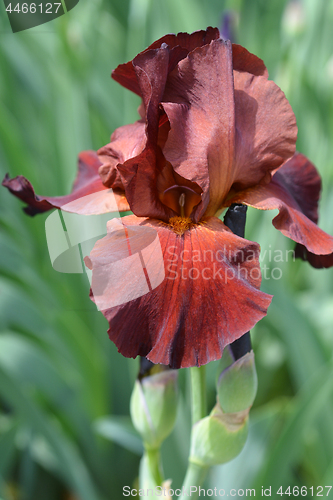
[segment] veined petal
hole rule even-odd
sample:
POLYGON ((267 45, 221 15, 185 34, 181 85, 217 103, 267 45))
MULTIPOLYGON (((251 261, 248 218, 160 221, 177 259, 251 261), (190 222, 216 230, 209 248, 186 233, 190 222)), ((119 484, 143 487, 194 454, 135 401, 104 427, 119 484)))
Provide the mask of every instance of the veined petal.
MULTIPOLYGON (((164 36, 152 44, 144 51, 139 54, 144 55, 147 51, 160 48, 162 44, 165 44, 171 48, 178 47, 184 50, 174 52, 174 57, 172 59, 172 66, 170 70, 183 58, 187 56, 188 53, 197 47, 209 44, 211 40, 219 38, 219 29, 210 27, 205 30, 197 31, 191 34, 186 33, 170 34, 164 36)), ((112 78, 114 79, 124 87, 141 96, 141 89, 137 79, 135 70, 131 60, 129 63, 119 65, 112 73, 112 78)))
POLYGON ((279 213, 273 220, 273 225, 285 235, 306 248, 308 252, 321 258, 313 257, 314 267, 328 267, 332 265, 333 237, 324 232, 316 225, 317 217, 317 206, 320 189, 320 180, 314 166, 302 154, 297 154, 277 171, 269 184, 256 186, 240 192, 228 201, 229 205, 233 203, 242 203, 263 210, 279 209, 279 213))
POLYGON ((10 192, 29 205, 23 209, 27 214, 32 215, 50 210, 54 208, 61 208, 67 205, 64 209, 72 212, 89 214, 96 213, 104 213, 109 211, 108 204, 109 200, 113 206, 113 201, 115 198, 119 211, 126 211, 130 210, 129 206, 123 192, 119 190, 114 190, 112 195, 108 196, 105 186, 103 185, 98 172, 101 163, 97 155, 93 150, 80 153, 78 161, 78 173, 71 194, 57 197, 45 197, 36 195, 30 182, 24 176, 17 176, 11 180, 7 174, 1 185, 8 188, 10 192), (81 199, 94 193, 101 193, 94 197, 94 203, 87 207, 86 201, 81 199))
MULTIPOLYGON (((318 222, 318 207, 322 185, 320 176, 316 168, 304 155, 297 153, 294 157, 283 165, 278 171, 278 175, 296 200, 302 211, 310 220, 317 224, 318 222)), ((333 266, 333 253, 326 255, 316 255, 308 251, 304 245, 297 243, 295 249, 295 256, 307 261, 315 268, 328 268, 333 266)))
POLYGON ((260 246, 236 236, 217 218, 210 218, 202 224, 193 224, 181 235, 176 233, 170 225, 157 221, 130 216, 122 219, 117 229, 113 220, 109 227, 110 231, 106 237, 98 241, 86 262, 93 271, 92 285, 96 303, 102 305, 101 310, 110 323, 109 335, 123 355, 128 357, 145 356, 153 362, 169 365, 175 368, 201 365, 221 357, 224 347, 238 338, 251 328, 265 315, 272 297, 260 291, 261 274, 258 259, 260 246), (144 247, 150 242, 146 235, 146 231, 155 233, 161 249, 160 253, 144 247), (115 280, 111 270, 123 280, 115 280), (122 294, 121 301, 115 292, 122 294), (161 268, 166 276, 161 278, 161 268))
POLYGON ((142 119, 132 124, 123 126, 116 129, 111 136, 110 143, 101 148, 97 152, 100 160, 103 164, 99 168, 99 174, 105 186, 124 190, 124 189, 120 175, 116 165, 125 163, 129 159, 139 155, 145 147, 146 143, 146 136, 145 123, 142 119))
POLYGON ((167 164, 158 145, 158 137, 160 112, 159 105, 164 92, 167 77, 170 51, 166 45, 158 49, 150 49, 139 55, 133 60, 133 66, 140 89, 140 93, 142 97, 146 115, 146 123, 145 127, 146 141, 145 147, 141 153, 117 166, 131 209, 137 216, 150 216, 166 221, 175 214, 173 210, 163 204, 158 196, 157 187, 157 178, 167 164))
POLYGON ((133 61, 133 65, 138 83, 140 87, 140 94, 142 98, 144 107, 146 111, 146 122, 147 144, 156 146, 157 142, 159 119, 159 107, 164 91, 168 73, 170 51, 167 46, 162 45, 161 48, 148 50, 146 52, 135 57, 133 61))
POLYGON ((172 165, 177 173, 188 179, 197 183, 203 191, 202 201, 195 210, 193 217, 197 222, 205 212, 209 215, 213 215, 229 191, 234 180, 233 165, 235 130, 232 60, 231 43, 218 39, 203 47, 196 49, 180 62, 175 69, 169 76, 164 98, 163 106, 168 116, 171 128, 163 152, 166 158, 172 165))
POLYGON ((297 136, 296 120, 293 111, 284 94, 274 82, 267 80, 267 75, 261 76, 255 76, 247 72, 234 69, 235 118, 236 126, 234 173, 234 187, 238 190, 253 186, 259 183, 264 184, 269 182, 271 178, 271 172, 294 155, 297 136))
POLYGON ((131 208, 132 212, 139 217, 142 216, 148 216, 166 221, 177 214, 172 209, 162 203, 158 195, 157 189, 159 174, 161 175, 166 162, 158 148, 146 147, 141 154, 121 165, 119 164, 117 168, 120 173, 125 190, 126 196, 131 208))

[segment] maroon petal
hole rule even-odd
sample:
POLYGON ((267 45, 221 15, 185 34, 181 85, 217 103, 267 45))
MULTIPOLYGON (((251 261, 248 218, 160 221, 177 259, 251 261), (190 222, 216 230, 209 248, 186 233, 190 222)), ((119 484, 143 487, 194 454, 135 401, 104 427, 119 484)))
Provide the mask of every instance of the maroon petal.
POLYGON ((99 174, 104 185, 111 188, 124 190, 120 174, 116 165, 125 163, 128 159, 132 158, 140 154, 146 146, 146 140, 145 121, 138 121, 133 124, 123 126, 116 129, 111 136, 110 143, 101 148, 97 151, 100 161, 104 164, 99 167, 99 174))
MULTIPOLYGON (((276 173, 278 179, 284 184, 295 199, 303 212, 310 220, 317 224, 318 222, 318 207, 321 190, 321 179, 317 170, 313 164, 302 154, 296 154, 293 158, 284 164, 276 173)), ((295 257, 306 260, 315 268, 328 268, 333 266, 333 253, 326 255, 316 255, 308 251, 304 245, 297 243, 295 249, 295 257)))
POLYGON ((246 72, 251 74, 255 76, 263 76, 268 78, 268 72, 266 67, 263 61, 259 58, 240 45, 232 43, 233 67, 234 71, 242 72, 246 72))
POLYGON ((137 216, 148 216, 166 221, 176 214, 172 209, 162 203, 158 191, 158 180, 162 175, 163 170, 168 166, 158 145, 159 139, 159 125, 166 121, 160 118, 161 112, 159 108, 164 92, 167 77, 170 52, 168 46, 163 46, 159 49, 152 49, 140 54, 133 61, 133 65, 141 91, 143 102, 146 112, 146 145, 144 150, 136 156, 117 166, 131 209, 137 216))
POLYGON ((235 142, 234 187, 238 190, 253 186, 259 183, 266 183, 270 181, 272 171, 281 165, 294 154, 297 135, 297 128, 294 114, 284 94, 274 82, 267 80, 267 75, 261 76, 255 76, 245 71, 234 69, 234 76, 236 137, 235 142))
POLYGON ((168 46, 162 46, 161 48, 149 50, 137 56, 133 61, 133 66, 140 89, 140 92, 146 112, 146 128, 148 145, 156 145, 158 138, 159 114, 159 105, 162 100, 164 92, 168 71, 170 52, 168 46))
POLYGON ((161 363, 176 368, 201 365, 220 358, 224 348, 254 326, 266 313, 272 297, 260 291, 261 274, 258 260, 259 248, 257 244, 235 236, 219 219, 211 218, 201 224, 192 224, 188 219, 188 229, 177 233, 177 221, 170 225, 149 219, 141 219, 131 216, 122 219, 123 228, 116 230, 114 220, 109 227, 110 231, 106 237, 98 241, 86 262, 93 270, 92 282, 96 303, 104 305, 101 310, 110 323, 109 335, 123 355, 127 357, 145 356, 155 363, 161 363), (146 248, 152 236, 146 237, 153 229, 161 248, 161 253, 146 248), (114 268, 119 279, 115 281, 110 273, 114 268), (164 266, 165 280, 160 278, 164 266), (123 296, 120 301, 115 290, 123 296), (131 266, 130 261, 142 264, 131 266), (107 304, 118 304, 108 309, 107 304), (96 283, 99 277, 102 282, 96 283))
POLYGON ((299 206, 303 214, 311 220, 316 223, 318 222, 318 206, 322 185, 320 176, 314 165, 303 154, 297 153, 280 168, 276 172, 274 175, 274 179, 284 186, 287 191, 291 194, 299 206))
POLYGON ((129 160, 124 164, 117 167, 122 179, 127 199, 133 213, 139 217, 144 216, 149 216, 167 222, 173 216, 177 215, 173 210, 161 202, 157 188, 159 175, 162 174, 163 168, 166 167, 166 162, 158 148, 147 147, 142 153, 134 158, 129 160))
MULTIPOLYGON (((306 248, 306 251, 321 257, 309 257, 315 267, 328 267, 332 264, 333 238, 318 227, 315 222, 317 218, 317 206, 320 188, 320 180, 314 166, 302 155, 298 154, 277 171, 268 185, 251 188, 238 193, 228 201, 229 204, 236 203, 243 203, 264 210, 279 209, 279 213, 273 220, 273 225, 285 235, 306 248)), ((305 256, 299 248, 298 256, 307 258, 308 252, 305 256)))
MULTIPOLYGON (((86 213, 103 213, 98 209, 107 205, 108 198, 106 188, 102 183, 99 175, 98 170, 102 163, 94 151, 86 151, 79 154, 78 169, 78 174, 73 186, 71 194, 65 196, 53 197, 45 197, 36 195, 30 182, 22 176, 18 176, 11 180, 7 174, 1 185, 8 188, 10 192, 29 205, 24 208, 25 212, 32 215, 50 210, 53 208, 60 208, 67 204, 71 212, 82 213, 82 210, 86 213), (80 199, 88 195, 101 192, 101 201, 95 196, 95 206, 90 206, 87 212, 85 202, 80 199)), ((126 211, 130 210, 123 192, 115 190, 114 193, 119 211, 126 211)))
POLYGON ((178 174, 197 183, 203 191, 203 200, 193 215, 194 219, 198 221, 206 210, 207 214, 213 215, 229 191, 233 181, 234 133, 235 129, 232 60, 231 44, 220 39, 212 41, 209 45, 196 49, 180 62, 173 72, 169 75, 163 105, 169 119, 171 128, 163 153, 178 174))
MULTIPOLYGON (((187 56, 187 54, 196 48, 210 43, 214 39, 220 38, 218 29, 209 27, 207 30, 201 31, 197 31, 191 34, 183 33, 178 33, 177 35, 171 34, 165 36, 156 41, 152 44, 144 51, 139 54, 141 56, 151 49, 159 49, 162 44, 167 44, 171 49, 179 46, 182 50, 173 53, 178 56, 172 58, 172 65, 170 66, 170 70, 183 58, 187 56)), ((131 61, 127 63, 119 65, 112 73, 112 78, 114 79, 124 87, 141 96, 141 88, 137 80, 135 69, 131 61)))

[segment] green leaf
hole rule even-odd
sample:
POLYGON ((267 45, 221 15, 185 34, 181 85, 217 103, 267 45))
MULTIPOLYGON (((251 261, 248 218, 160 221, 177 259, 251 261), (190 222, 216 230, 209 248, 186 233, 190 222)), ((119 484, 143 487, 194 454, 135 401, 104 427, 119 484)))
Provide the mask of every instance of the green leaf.
POLYGON ((260 474, 256 481, 256 488, 263 484, 266 488, 272 486, 273 491, 281 485, 288 472, 299 457, 302 450, 303 434, 299 431, 308 427, 320 413, 325 405, 328 398, 332 395, 333 387, 333 362, 330 362, 315 374, 310 381, 300 392, 295 401, 291 402, 290 414, 277 441, 265 463, 263 470, 260 474))
POLYGON ((143 448, 142 441, 136 430, 135 430, 130 418, 126 416, 110 416, 98 419, 95 423, 95 430, 102 436, 130 451, 140 456, 143 454, 143 448))

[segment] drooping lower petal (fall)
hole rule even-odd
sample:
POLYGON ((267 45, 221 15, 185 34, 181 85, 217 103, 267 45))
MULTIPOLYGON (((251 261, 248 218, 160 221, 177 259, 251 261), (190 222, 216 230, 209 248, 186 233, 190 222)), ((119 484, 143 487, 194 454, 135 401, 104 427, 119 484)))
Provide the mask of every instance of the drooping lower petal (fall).
POLYGON ((35 194, 34 188, 28 180, 22 176, 17 176, 11 180, 7 174, 1 185, 8 188, 10 192, 29 205, 23 209, 28 215, 34 215, 40 213, 56 208, 60 208, 64 207, 65 210, 77 213, 92 214, 104 213, 110 211, 114 211, 114 201, 115 199, 118 211, 129 211, 130 209, 123 191, 116 189, 108 197, 108 192, 102 182, 97 170, 102 164, 97 155, 93 150, 80 153, 78 161, 78 172, 71 194, 63 196, 53 197, 46 197, 35 194), (99 193, 94 198, 94 203, 88 208, 86 200, 82 201, 83 198, 94 193, 99 193), (111 210, 109 208, 109 201, 112 205, 111 210))
MULTIPOLYGON (((305 215, 314 223, 318 225, 318 208, 322 184, 320 176, 316 168, 304 155, 298 153, 290 160, 278 170, 278 176, 291 193, 305 215)), ((333 253, 325 255, 317 255, 308 251, 304 245, 297 243, 295 249, 295 257, 307 260, 314 268, 328 268, 333 266, 333 253)))
POLYGON ((159 221, 128 216, 115 230, 115 221, 111 223, 108 235, 97 242, 86 262, 93 271, 92 289, 96 302, 109 322, 109 335, 123 355, 128 357, 145 356, 153 362, 168 365, 177 368, 204 364, 221 357, 224 347, 238 338, 251 328, 265 315, 272 297, 260 291, 261 274, 258 261, 259 245, 236 236, 218 219, 213 217, 199 224, 193 224, 190 219, 184 220, 177 218, 166 224, 159 221), (152 232, 156 234, 154 249, 148 248, 152 232))
POLYGON ((260 185, 240 192, 229 200, 227 204, 242 203, 263 210, 279 209, 279 213, 273 220, 273 225, 285 235, 304 247, 310 253, 321 257, 316 259, 317 267, 329 267, 329 265, 319 265, 322 259, 323 264, 332 262, 333 238, 318 227, 316 223, 317 219, 317 207, 320 189, 320 180, 314 166, 302 154, 297 154, 283 166, 275 172, 270 183, 266 185, 260 185))

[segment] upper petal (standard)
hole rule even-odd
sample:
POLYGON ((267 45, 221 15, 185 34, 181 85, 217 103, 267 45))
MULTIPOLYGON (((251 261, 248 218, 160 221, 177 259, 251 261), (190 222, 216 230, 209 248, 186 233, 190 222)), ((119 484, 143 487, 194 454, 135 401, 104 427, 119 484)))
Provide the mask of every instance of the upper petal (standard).
POLYGON ((169 76, 164 98, 163 106, 168 116, 171 128, 163 152, 166 158, 172 165, 177 173, 188 179, 197 183, 203 191, 202 200, 193 214, 194 221, 198 221, 204 215, 214 215, 220 203, 226 196, 233 182, 234 133, 235 129, 232 60, 231 43, 218 39, 203 47, 196 49, 183 59, 169 76))

